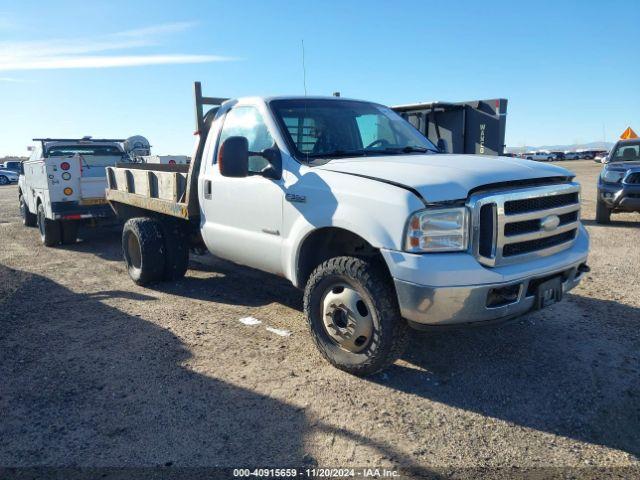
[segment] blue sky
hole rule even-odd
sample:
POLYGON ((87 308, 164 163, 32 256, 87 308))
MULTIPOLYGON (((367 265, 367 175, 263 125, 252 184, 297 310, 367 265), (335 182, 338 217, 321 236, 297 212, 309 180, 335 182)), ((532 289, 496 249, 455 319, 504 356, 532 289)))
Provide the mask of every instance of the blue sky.
POLYGON ((192 1, 62 1, 0 0, 0 154, 24 154, 33 136, 148 136, 157 154, 187 154, 191 152, 193 127, 192 82, 201 79, 206 96, 235 96, 303 93, 301 39, 305 44, 308 94, 329 94, 338 89, 344 96, 371 100, 390 105, 432 100, 454 101, 498 97, 508 97, 507 144, 511 146, 551 144, 613 140, 629 125, 640 131, 640 1, 425 1, 192 1))

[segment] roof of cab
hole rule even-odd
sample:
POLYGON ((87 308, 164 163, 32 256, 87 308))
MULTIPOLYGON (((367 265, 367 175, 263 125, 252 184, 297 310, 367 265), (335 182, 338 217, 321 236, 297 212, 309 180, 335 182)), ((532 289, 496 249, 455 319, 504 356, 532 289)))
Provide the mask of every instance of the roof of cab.
POLYGON ((377 104, 374 102, 363 100, 343 97, 329 96, 316 96, 294 95, 281 95, 279 96, 255 96, 239 97, 232 100, 241 101, 250 101, 261 100, 267 103, 278 100, 316 100, 339 101, 347 101, 371 103, 377 104))

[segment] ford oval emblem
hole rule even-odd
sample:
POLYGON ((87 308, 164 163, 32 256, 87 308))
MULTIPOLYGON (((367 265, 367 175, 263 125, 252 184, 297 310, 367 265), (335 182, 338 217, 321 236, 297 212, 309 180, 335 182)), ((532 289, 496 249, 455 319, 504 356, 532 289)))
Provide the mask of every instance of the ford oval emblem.
POLYGON ((558 227, 560 223, 560 218, 556 215, 550 215, 542 219, 540 225, 543 230, 548 231, 552 231, 558 228, 558 227))

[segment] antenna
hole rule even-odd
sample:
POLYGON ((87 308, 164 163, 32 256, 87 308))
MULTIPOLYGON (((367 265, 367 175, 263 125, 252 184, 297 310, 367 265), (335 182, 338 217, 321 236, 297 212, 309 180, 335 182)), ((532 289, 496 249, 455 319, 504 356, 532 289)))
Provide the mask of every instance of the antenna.
POLYGON ((306 77, 305 55, 304 43, 304 40, 303 38, 301 42, 302 56, 302 60, 303 80, 303 84, 304 92, 305 96, 307 96, 306 77))

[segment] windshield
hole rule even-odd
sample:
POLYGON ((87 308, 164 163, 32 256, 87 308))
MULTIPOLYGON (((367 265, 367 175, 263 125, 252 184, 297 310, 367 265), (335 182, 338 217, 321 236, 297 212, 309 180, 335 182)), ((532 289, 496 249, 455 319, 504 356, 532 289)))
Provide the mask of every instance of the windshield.
POLYGON ((123 153, 119 147, 107 145, 55 145, 48 148, 45 157, 64 156, 70 156, 75 154, 79 154, 89 156, 121 156, 123 153))
POLYGON ((383 106, 366 102, 328 99, 298 99, 294 100, 272 100, 270 104, 294 154, 300 161, 311 162, 315 159, 375 155, 383 154, 387 155, 413 153, 438 152, 437 148, 411 125, 390 109, 383 106))
POLYGON ((615 150, 611 155, 610 160, 612 162, 636 161, 640 161, 640 140, 632 142, 626 142, 618 145, 615 150))

